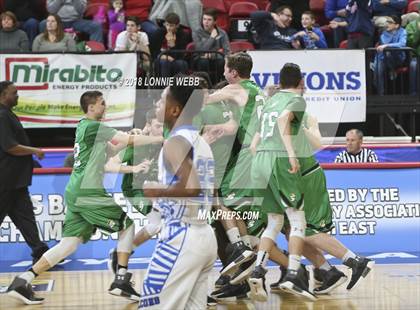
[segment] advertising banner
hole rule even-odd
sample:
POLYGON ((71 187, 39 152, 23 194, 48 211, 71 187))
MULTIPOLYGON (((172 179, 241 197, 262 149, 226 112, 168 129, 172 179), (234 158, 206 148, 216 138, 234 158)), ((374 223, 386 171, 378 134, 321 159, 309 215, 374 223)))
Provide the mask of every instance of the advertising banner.
MULTIPOLYGON (((333 219, 336 229, 332 232, 342 243, 355 252, 363 254, 370 253, 397 253, 404 252, 420 254, 420 168, 408 169, 347 169, 325 170, 326 174, 330 199, 333 211, 333 219)), ((53 245, 55 240, 61 240, 65 212, 63 192, 69 178, 69 174, 34 175, 33 185, 29 188, 34 202, 36 218, 42 239, 53 245)), ((5 220, 1 225, 0 234, 0 261, 30 260, 30 251, 19 231, 7 216, 5 220)), ((71 259, 95 259, 106 260, 109 250, 116 245, 117 234, 106 235, 98 231, 88 243, 82 246, 72 255, 71 259)), ((106 180, 106 186, 109 192, 113 192, 114 199, 123 207, 134 220, 137 232, 146 222, 145 217, 132 208, 125 205, 125 200, 120 190, 121 176, 109 175, 106 180)), ((134 256, 138 257, 150 257, 154 248, 155 241, 149 241, 141 246, 134 256)), ((287 247, 284 236, 279 236, 278 243, 283 249, 287 247)))
POLYGON ((299 65, 304 75, 306 90, 304 96, 308 105, 307 112, 317 117, 319 122, 328 123, 351 122, 364 122, 366 118, 366 87, 365 54, 364 50, 341 50, 304 50, 282 51, 248 51, 253 60, 252 79, 262 88, 273 85, 278 85, 280 81, 280 71, 284 64, 291 62, 299 65))
POLYGON ((8 80, 14 82, 18 89, 19 101, 14 110, 26 128, 65 127, 75 127, 83 114, 80 108, 80 96, 87 91, 99 91, 103 93, 107 106, 107 111, 105 120, 107 125, 117 127, 132 126, 135 106, 135 87, 120 82, 126 79, 134 79, 136 75, 136 65, 137 59, 135 53, 123 53, 121 54, 7 54, 0 55, 0 80, 8 80))

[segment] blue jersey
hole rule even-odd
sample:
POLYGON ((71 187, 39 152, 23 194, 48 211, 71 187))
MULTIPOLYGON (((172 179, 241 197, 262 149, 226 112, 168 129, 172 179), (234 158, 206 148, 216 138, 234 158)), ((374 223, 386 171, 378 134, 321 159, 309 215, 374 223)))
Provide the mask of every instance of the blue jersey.
MULTIPOLYGON (((211 210, 213 197, 214 183, 214 161, 211 148, 199 134, 198 130, 192 126, 180 126, 172 131, 168 139, 175 137, 183 137, 191 146, 192 161, 199 178, 201 191, 198 197, 178 198, 164 198, 158 199, 158 205, 156 206, 159 210, 165 223, 179 222, 183 219, 197 221, 199 214, 207 213, 211 210)), ((176 183, 178 179, 167 167, 163 157, 163 148, 159 156, 159 176, 158 174, 159 183, 169 185, 176 183)), ((205 222, 205 218, 199 220, 205 222)))

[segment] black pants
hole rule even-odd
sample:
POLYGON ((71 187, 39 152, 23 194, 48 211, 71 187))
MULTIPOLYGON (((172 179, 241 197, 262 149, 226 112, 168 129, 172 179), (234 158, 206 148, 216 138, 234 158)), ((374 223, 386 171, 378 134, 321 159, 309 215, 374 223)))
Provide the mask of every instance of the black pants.
POLYGON ((0 192, 0 226, 6 216, 9 216, 12 221, 18 229, 19 229, 25 240, 32 250, 32 257, 36 260, 40 258, 44 252, 48 251, 48 246, 39 239, 39 232, 36 223, 32 204, 27 187, 3 192, 0 192))

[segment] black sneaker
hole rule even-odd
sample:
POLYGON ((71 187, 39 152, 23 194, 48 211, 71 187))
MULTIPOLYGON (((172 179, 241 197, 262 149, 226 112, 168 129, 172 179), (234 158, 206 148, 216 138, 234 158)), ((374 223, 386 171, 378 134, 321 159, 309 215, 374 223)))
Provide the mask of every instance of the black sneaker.
POLYGON ((248 294, 250 290, 250 288, 247 282, 246 282, 236 285, 231 285, 229 284, 220 289, 215 291, 211 293, 211 297, 215 298, 217 302, 223 303, 226 302, 230 303, 231 302, 236 302, 242 299, 248 298, 248 294))
POLYGON ((327 271, 322 269, 316 268, 313 269, 314 273, 315 285, 321 285, 324 281, 327 271))
POLYGON ((316 301, 316 297, 309 291, 309 276, 307 270, 301 266, 297 271, 291 270, 287 270, 286 276, 282 282, 279 287, 283 290, 298 296, 302 296, 312 301, 316 301))
POLYGON ((116 274, 115 278, 108 291, 111 294, 117 296, 122 296, 127 298, 131 300, 138 301, 140 300, 140 295, 135 291, 133 287, 133 283, 129 281, 131 280, 132 274, 127 272, 125 275, 120 275, 116 274))
POLYGON ((352 272, 351 279, 347 287, 347 290, 351 290, 362 276, 364 279, 373 267, 375 263, 373 260, 364 257, 358 256, 357 255, 355 259, 351 258, 348 259, 342 263, 352 269, 352 272))
POLYGON ((231 279, 229 275, 222 275, 216 280, 215 284, 215 288, 218 289, 228 284, 229 284, 230 280, 231 279))
POLYGON ((15 277, 13 281, 10 285, 7 290, 7 295, 20 300, 24 302, 25 304, 29 305, 33 305, 40 304, 43 302, 44 298, 36 297, 32 289, 32 287, 30 283, 23 279, 18 277, 15 277))
POLYGON ((256 260, 257 258, 255 255, 253 258, 248 261, 245 262, 239 266, 237 271, 232 275, 230 282, 230 284, 235 285, 240 283, 247 279, 250 275, 254 269, 256 260))
POLYGON ((236 268, 237 267, 243 263, 251 259, 255 256, 255 253, 241 241, 240 242, 236 242, 233 246, 234 246, 233 251, 231 255, 228 259, 229 263, 226 267, 221 270, 221 275, 225 275, 234 272, 236 268))
POLYGON ((287 271, 287 268, 280 266, 280 277, 278 281, 271 284, 270 285, 271 292, 278 292, 282 291, 279 286, 283 280, 286 275, 287 271))
POLYGON ((109 252, 109 258, 107 264, 108 270, 112 271, 114 275, 117 273, 118 263, 118 257, 117 253, 116 248, 112 248, 109 252))
POLYGON ((253 300, 260 301, 267 301, 268 297, 267 291, 265 285, 265 275, 268 271, 262 267, 260 265, 255 268, 250 277, 248 280, 251 290, 251 297, 253 300))
POLYGON ((211 296, 207 296, 207 306, 210 307, 215 307, 217 305, 217 301, 213 298, 211 296))
POLYGON ((314 293, 317 294, 326 294, 330 292, 334 289, 342 284, 347 281, 347 277, 344 273, 340 271, 335 267, 334 266, 328 271, 326 271, 323 283, 319 287, 314 289, 314 293))

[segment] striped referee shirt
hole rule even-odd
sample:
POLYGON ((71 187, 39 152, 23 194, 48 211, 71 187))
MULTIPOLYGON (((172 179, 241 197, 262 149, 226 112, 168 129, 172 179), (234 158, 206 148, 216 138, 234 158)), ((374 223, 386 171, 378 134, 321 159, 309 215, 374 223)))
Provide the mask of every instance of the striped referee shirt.
POLYGON ((347 152, 347 150, 345 150, 341 152, 337 155, 335 159, 335 163, 359 163, 374 162, 378 162, 378 160, 377 156, 372 150, 364 148, 362 148, 360 152, 356 154, 352 154, 347 152))

